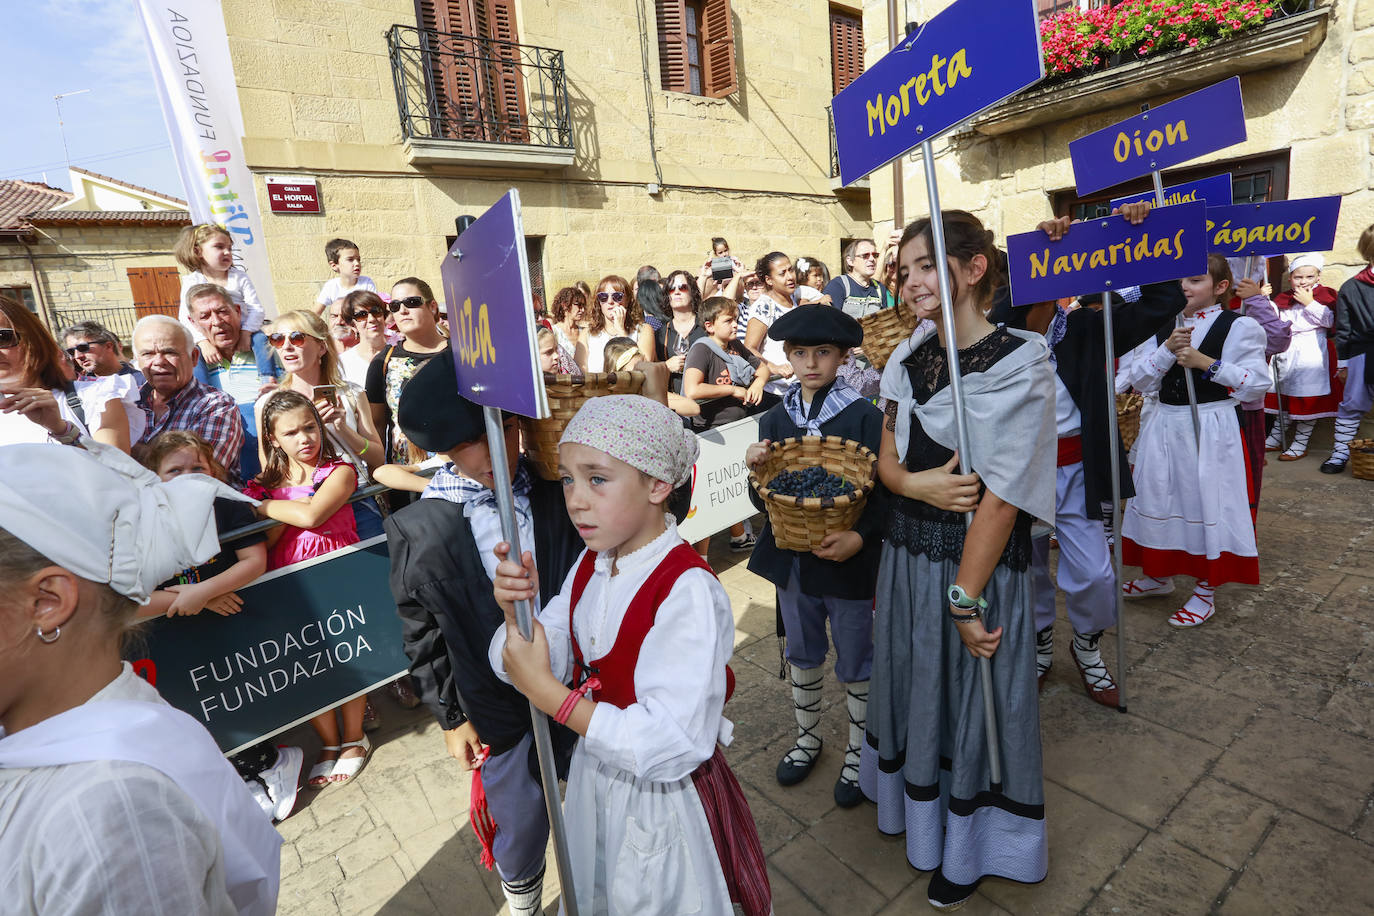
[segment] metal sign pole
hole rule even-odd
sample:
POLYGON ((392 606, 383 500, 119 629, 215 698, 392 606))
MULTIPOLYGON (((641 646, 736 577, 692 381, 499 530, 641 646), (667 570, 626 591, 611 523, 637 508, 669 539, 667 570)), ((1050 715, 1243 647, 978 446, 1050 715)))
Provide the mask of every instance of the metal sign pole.
MULTIPOLYGON (((1197 399, 1194 382, 1191 370, 1184 369, 1183 374, 1195 437, 1195 446, 1200 452, 1201 444, 1200 419, 1197 399)), ((1156 200, 1156 206, 1164 207, 1164 199, 1162 177, 1159 171, 1155 170, 1151 172, 1155 190, 1156 200)), ((1176 318, 1176 328, 1183 328, 1183 318, 1181 314, 1176 318)))
MULTIPOLYGON (((940 296, 951 392, 955 413, 955 423, 961 474, 970 474, 970 449, 965 416, 958 343, 953 310, 952 289, 948 266, 942 216, 931 142, 927 140, 921 143, 923 163, 929 203, 932 238, 940 296)), ((1002 783, 1002 765, 990 658, 980 656, 979 664, 990 775, 993 791, 1000 791, 1002 783)), ((972 522, 974 512, 965 513, 966 529, 972 522)))
POLYGON ((1126 675, 1126 648, 1122 570, 1123 564, 1122 525, 1124 513, 1121 507, 1119 428, 1115 402, 1115 365, 1114 336, 1111 292, 1106 290, 1103 294, 1103 323, 1105 350, 1105 372, 1109 418, 1108 429, 1112 500, 1113 532, 1113 568, 1116 600, 1117 676, 1118 699, 1117 710, 1122 713, 1127 712, 1126 675))
MULTIPOLYGON (((530 702, 533 734, 540 767, 541 778, 550 828, 554 841, 554 849, 563 909, 567 916, 579 916, 570 865, 568 840, 558 787, 558 780, 547 717, 530 702)), ((502 411, 493 407, 482 407, 494 479, 494 492, 501 521, 503 537, 510 547, 510 555, 518 560, 523 556, 516 517, 504 435, 502 411)), ((515 608, 518 630, 527 641, 532 637, 532 614, 528 601, 518 601, 515 608)))

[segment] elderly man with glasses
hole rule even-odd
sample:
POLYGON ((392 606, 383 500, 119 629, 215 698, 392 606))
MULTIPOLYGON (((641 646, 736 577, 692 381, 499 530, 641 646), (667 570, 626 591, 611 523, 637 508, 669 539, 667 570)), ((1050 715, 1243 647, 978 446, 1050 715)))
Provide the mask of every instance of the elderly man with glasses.
POLYGON ((123 350, 118 337, 111 331, 96 321, 88 320, 75 323, 63 329, 60 335, 65 352, 75 365, 82 380, 115 375, 131 375, 138 386, 142 386, 146 379, 135 367, 123 358, 123 350))

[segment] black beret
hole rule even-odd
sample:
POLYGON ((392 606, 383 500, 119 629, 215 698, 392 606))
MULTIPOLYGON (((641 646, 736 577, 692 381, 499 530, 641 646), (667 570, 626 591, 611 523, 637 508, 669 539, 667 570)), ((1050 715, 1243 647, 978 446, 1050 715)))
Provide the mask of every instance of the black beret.
POLYGON ((857 320, 835 307, 821 304, 805 304, 794 307, 775 320, 770 327, 767 336, 771 339, 806 346, 833 344, 845 348, 859 346, 863 339, 863 329, 857 320))
POLYGON ((396 422, 407 439, 417 447, 431 453, 446 452, 458 446, 485 437, 486 431, 482 408, 459 394, 453 359, 449 351, 445 350, 429 359, 404 386, 398 405, 396 422))

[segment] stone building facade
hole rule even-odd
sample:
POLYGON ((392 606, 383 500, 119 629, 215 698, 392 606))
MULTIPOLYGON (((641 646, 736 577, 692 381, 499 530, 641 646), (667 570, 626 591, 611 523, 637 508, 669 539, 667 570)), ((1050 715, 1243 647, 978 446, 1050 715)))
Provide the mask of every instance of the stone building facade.
POLYGON ((772 249, 820 257, 835 267, 843 241, 872 233, 866 191, 836 193, 832 186, 827 105, 832 94, 831 7, 821 1, 619 0, 548 4, 506 0, 347 0, 330 4, 299 0, 224 0, 223 9, 244 122, 246 160, 255 173, 278 309, 310 302, 330 272, 322 251, 328 238, 341 235, 360 244, 365 273, 384 284, 411 273, 435 281, 458 215, 480 213, 513 186, 520 192, 535 281, 547 290, 610 273, 633 273, 641 264, 697 269, 708 254, 711 236, 724 236, 746 262, 772 249), (270 175, 318 178, 324 213, 317 216, 267 214, 264 179, 270 175))
MULTIPOLYGON (((1289 10, 1258 28, 1209 47, 1186 49, 1113 67, 1070 80, 1035 86, 935 143, 942 205, 971 211, 999 236, 1027 231, 1051 215, 1098 216, 1097 205, 1110 197, 1149 189, 1148 178, 1078 200, 1068 150, 1068 142, 1140 112, 1141 103, 1156 105, 1239 73, 1247 120, 1247 141, 1165 173, 1165 184, 1231 172, 1235 202, 1341 195, 1343 199, 1335 250, 1328 255, 1323 281, 1334 287, 1364 266, 1355 249, 1360 233, 1374 222, 1374 173, 1371 169, 1370 133, 1374 125, 1374 0, 1316 0, 1311 4, 1288 3, 1289 10)), ((903 163, 905 220, 929 212, 920 158, 908 156, 903 163)), ((872 175, 871 207, 880 236, 893 225, 892 169, 885 167, 872 175)), ((869 66, 887 51, 886 4, 866 2, 864 22, 869 66)), ((905 12, 911 21, 929 18, 948 5, 948 0, 907 0, 905 12)), ((1283 268, 1273 258, 1269 276, 1277 278, 1283 268)))

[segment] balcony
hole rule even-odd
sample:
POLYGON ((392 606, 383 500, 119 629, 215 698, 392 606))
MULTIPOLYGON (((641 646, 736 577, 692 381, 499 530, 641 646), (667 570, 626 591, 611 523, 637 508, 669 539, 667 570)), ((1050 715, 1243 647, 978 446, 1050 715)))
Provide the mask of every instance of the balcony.
POLYGON ((1073 118, 1147 98, 1182 93, 1238 74, 1299 62, 1319 46, 1326 36, 1330 5, 1317 6, 1313 0, 1300 0, 1283 6, 1272 21, 1234 37, 1203 48, 1185 48, 1136 60, 1104 61, 1101 68, 1085 74, 1043 82, 1019 94, 974 120, 966 130, 988 136, 998 136, 1031 127, 1073 118))
POLYGON ((829 174, 831 190, 837 195, 858 196, 868 195, 870 188, 870 182, 868 176, 857 180, 847 187, 842 184, 840 177, 840 169, 838 151, 832 107, 827 104, 826 108, 829 130, 829 174))
POLYGON ((557 171, 572 164, 575 153, 563 51, 394 24, 386 35, 406 155, 411 165, 424 168, 440 168, 557 171))

